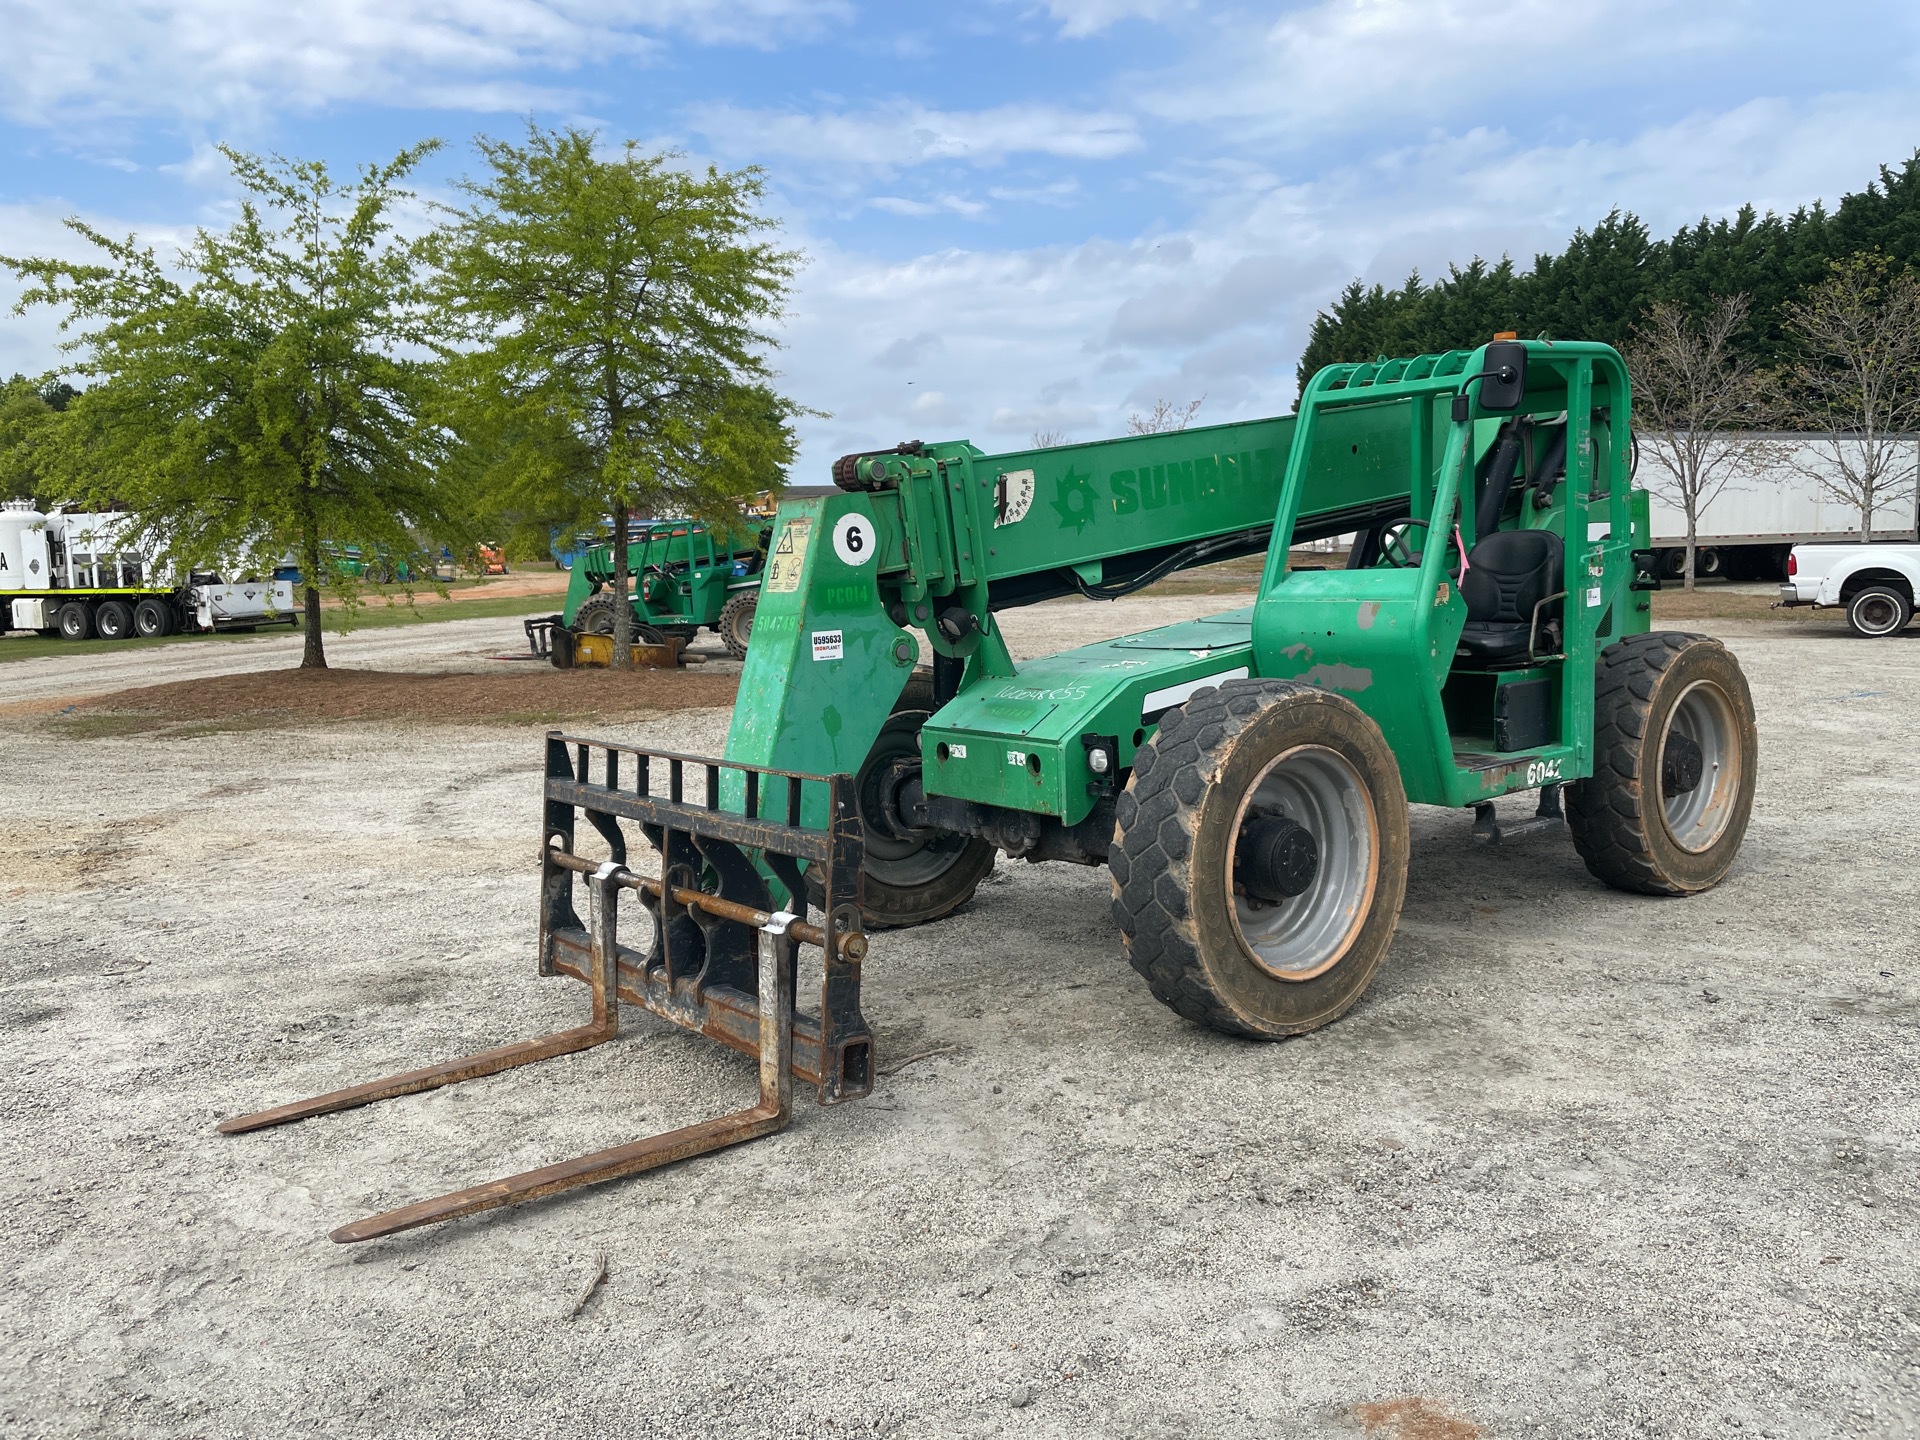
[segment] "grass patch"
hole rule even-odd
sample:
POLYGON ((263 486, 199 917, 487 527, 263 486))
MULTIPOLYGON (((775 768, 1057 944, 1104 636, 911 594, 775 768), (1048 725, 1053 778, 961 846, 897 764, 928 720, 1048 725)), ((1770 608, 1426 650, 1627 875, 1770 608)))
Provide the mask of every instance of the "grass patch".
MULTIPOLYGON (((232 643, 260 638, 258 634, 217 632, 210 635, 176 635, 160 639, 90 640, 77 642, 28 634, 15 634, 0 639, 0 662, 59 656, 87 656, 139 648, 144 649, 205 642, 232 643)), ((276 625, 268 634, 285 631, 285 625, 276 625)))
POLYGON ((148 734, 174 723, 164 716, 154 713, 123 712, 106 714, 60 714, 46 721, 47 727, 60 737, 80 741, 148 734))
POLYGON ((172 740, 189 740, 218 734, 256 731, 284 725, 284 717, 265 714, 237 714, 232 716, 187 722, 158 712, 128 711, 124 712, 59 714, 46 722, 47 729, 61 738, 80 741, 114 738, 143 737, 172 740))
MULTIPOLYGON (((362 605, 347 625, 345 610, 324 611, 323 633, 330 636, 382 628, 457 620, 511 617, 558 613, 563 597, 553 594, 496 597, 456 598, 443 601, 435 600, 415 608, 396 596, 390 605, 384 597, 362 605)), ((290 633, 282 622, 251 633, 219 632, 209 635, 176 635, 162 639, 90 640, 77 642, 31 635, 12 635, 0 640, 0 662, 61 656, 88 656, 130 649, 210 642, 233 643, 290 633)))

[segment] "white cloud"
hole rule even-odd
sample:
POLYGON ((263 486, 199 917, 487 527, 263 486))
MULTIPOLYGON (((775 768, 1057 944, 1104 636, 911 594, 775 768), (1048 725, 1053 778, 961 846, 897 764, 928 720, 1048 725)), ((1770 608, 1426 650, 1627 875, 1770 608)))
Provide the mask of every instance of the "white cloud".
POLYGON ((814 113, 743 109, 723 104, 696 107, 686 116, 686 124, 718 152, 762 160, 778 159, 812 170, 858 171, 881 176, 933 161, 955 161, 990 167, 1018 154, 1039 154, 1078 160, 1107 160, 1136 150, 1142 142, 1132 117, 1113 112, 1069 110, 1049 105, 1013 104, 973 111, 938 111, 903 102, 870 110, 814 113))
POLYGON ((1432 278, 1450 261, 1511 251, 1522 267, 1616 205, 1638 212, 1660 237, 1705 213, 1728 214, 1748 199, 1778 211, 1861 188, 1881 162, 1903 160, 1920 134, 1920 94, 1903 93, 1754 101, 1667 120, 1614 140, 1527 141, 1488 129, 1426 135, 1416 144, 1369 154, 1305 182, 1282 183, 1271 174, 1231 168, 1228 183, 1194 192, 1204 202, 1177 228, 1136 238, 1007 250, 953 249, 893 262, 799 234, 816 261, 803 275, 780 363, 795 397, 835 415, 806 425, 795 481, 815 484, 833 455, 909 438, 968 438, 992 452, 1025 446, 1032 431, 1058 429, 1082 441, 1121 432, 1129 410, 1207 395, 1204 417, 1215 422, 1287 411, 1295 398, 1294 369, 1313 316, 1354 275, 1395 284, 1415 265, 1432 278), (937 391, 952 428, 937 435, 926 409, 915 409, 920 387, 937 391))
POLYGON ((987 208, 985 203, 948 193, 933 201, 920 201, 898 196, 881 196, 870 199, 867 204, 873 208, 908 217, 921 218, 944 214, 956 214, 970 218, 983 214, 987 208))
POLYGON ((1340 128, 1356 133, 1422 122, 1442 126, 1461 114, 1503 113, 1516 126, 1542 126, 1567 113, 1569 96, 1607 95, 1588 119, 1604 125, 1618 115, 1618 95, 1676 71, 1698 85, 1746 51, 1764 48, 1764 11, 1784 11, 1784 0, 1740 0, 1706 7, 1683 0, 1612 0, 1608 3, 1570 4, 1565 0, 1321 0, 1268 23, 1235 16, 1170 73, 1136 87, 1143 109, 1168 120, 1209 125, 1237 122, 1246 138, 1304 145, 1340 128))
POLYGON ((27 124, 48 125, 168 113, 203 121, 246 119, 277 109, 312 109, 337 101, 371 100, 393 105, 518 110, 571 98, 565 93, 515 77, 528 68, 563 70, 616 56, 643 57, 661 36, 682 36, 697 41, 766 44, 851 14, 847 0, 392 0, 163 0, 91 0, 12 0, 7 8, 7 63, 0 70, 0 112, 27 124))
POLYGON ((1047 0, 1046 9, 1050 17, 1059 23, 1061 35, 1071 38, 1081 38, 1099 33, 1126 19, 1161 20, 1196 8, 1193 0, 1047 0))

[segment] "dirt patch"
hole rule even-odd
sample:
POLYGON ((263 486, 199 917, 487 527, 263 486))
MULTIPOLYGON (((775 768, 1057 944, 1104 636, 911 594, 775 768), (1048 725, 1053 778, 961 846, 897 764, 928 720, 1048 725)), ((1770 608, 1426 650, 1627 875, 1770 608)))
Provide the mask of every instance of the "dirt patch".
MULTIPOLYGON (((447 594, 443 596, 424 578, 409 587, 405 585, 363 586, 359 592, 361 608, 379 607, 389 603, 411 603, 419 607, 484 599, 491 600, 543 595, 564 596, 570 582, 569 572, 549 568, 531 570, 477 580, 465 577, 449 584, 447 594)), ((341 608, 345 602, 340 596, 323 593, 322 608, 329 611, 341 608)))
POLYGON ((1368 1436, 1378 1436, 1382 1440, 1477 1440, 1483 1433, 1479 1426, 1457 1417, 1432 1400, 1417 1395, 1355 1406, 1354 1413, 1368 1436))
POLYGON ((359 669, 277 670, 190 680, 124 690, 75 702, 55 722, 90 737, 169 728, 183 722, 203 722, 222 728, 252 728, 275 721, 401 721, 419 723, 530 723, 732 706, 738 677, 694 671, 563 671, 531 665, 498 673, 401 673, 359 669))

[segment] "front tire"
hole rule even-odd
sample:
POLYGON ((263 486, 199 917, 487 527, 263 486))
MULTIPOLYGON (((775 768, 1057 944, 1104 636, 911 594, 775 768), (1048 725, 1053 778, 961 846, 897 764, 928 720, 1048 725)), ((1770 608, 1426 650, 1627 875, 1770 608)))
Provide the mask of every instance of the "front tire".
MULTIPOLYGON (((979 885, 996 864, 997 848, 985 839, 943 831, 926 831, 907 838, 895 835, 871 818, 866 818, 861 910, 870 929, 904 928, 942 919, 972 899, 979 885)), ((864 810, 876 803, 875 783, 883 766, 893 758, 918 756, 920 730, 935 708, 931 673, 914 670, 855 779, 864 810)), ((823 909, 824 890, 808 873, 809 899, 823 909)))
POLYGON ((1736 660, 1719 641, 1696 635, 1656 632, 1622 640, 1603 651, 1595 685, 1595 774, 1565 787, 1567 817, 1575 845, 1590 872, 1615 889, 1669 897, 1701 892, 1719 883, 1730 870, 1746 832, 1756 785, 1757 733, 1750 691, 1736 660))
POLYGON ((1229 1034, 1270 1039, 1312 1031, 1339 1017, 1359 999, 1387 953, 1404 899, 1410 843, 1407 804, 1398 765, 1378 726, 1344 696, 1295 682, 1237 679, 1200 693, 1164 717, 1154 738, 1139 751, 1119 806, 1112 854, 1113 913, 1132 964, 1158 999, 1190 1020, 1229 1034), (1257 856, 1291 845, 1297 863, 1255 871, 1257 856))
MULTIPOLYGON (((583 602, 576 613, 572 628, 578 633, 613 636, 618 607, 611 591, 601 591, 583 602)), ((635 624, 639 623, 636 613, 635 624)))
POLYGON ((1904 630, 1913 617, 1913 604, 1904 593, 1892 587, 1883 585, 1863 588, 1847 602, 1846 616, 1849 627, 1862 638, 1884 638, 1904 630))
POLYGON ((715 625, 727 650, 734 658, 744 660, 748 650, 758 599, 758 591, 745 591, 728 599, 722 609, 715 625))

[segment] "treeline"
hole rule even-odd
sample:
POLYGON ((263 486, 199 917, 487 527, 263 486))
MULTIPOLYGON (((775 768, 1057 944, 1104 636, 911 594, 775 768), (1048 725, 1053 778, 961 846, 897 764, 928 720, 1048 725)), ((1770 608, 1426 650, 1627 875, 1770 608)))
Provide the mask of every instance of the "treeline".
POLYGON ((1818 202, 1784 217, 1747 206, 1731 219, 1701 220, 1666 239, 1654 239, 1638 217, 1615 210, 1590 230, 1579 230, 1562 252, 1536 255, 1531 268, 1522 272, 1507 256, 1492 264, 1478 257, 1430 285, 1417 272, 1396 289, 1354 281, 1314 322, 1298 371, 1301 388, 1325 364, 1471 347, 1506 329, 1528 337, 1580 338, 1624 347, 1658 301, 1674 302, 1690 313, 1703 313, 1716 296, 1745 295, 1750 303, 1745 326, 1733 342, 1743 355, 1766 367, 1789 357, 1788 309, 1830 276, 1835 262, 1873 251, 1903 265, 1920 261, 1920 151, 1897 169, 1882 167, 1877 181, 1843 198, 1831 212, 1818 202))

